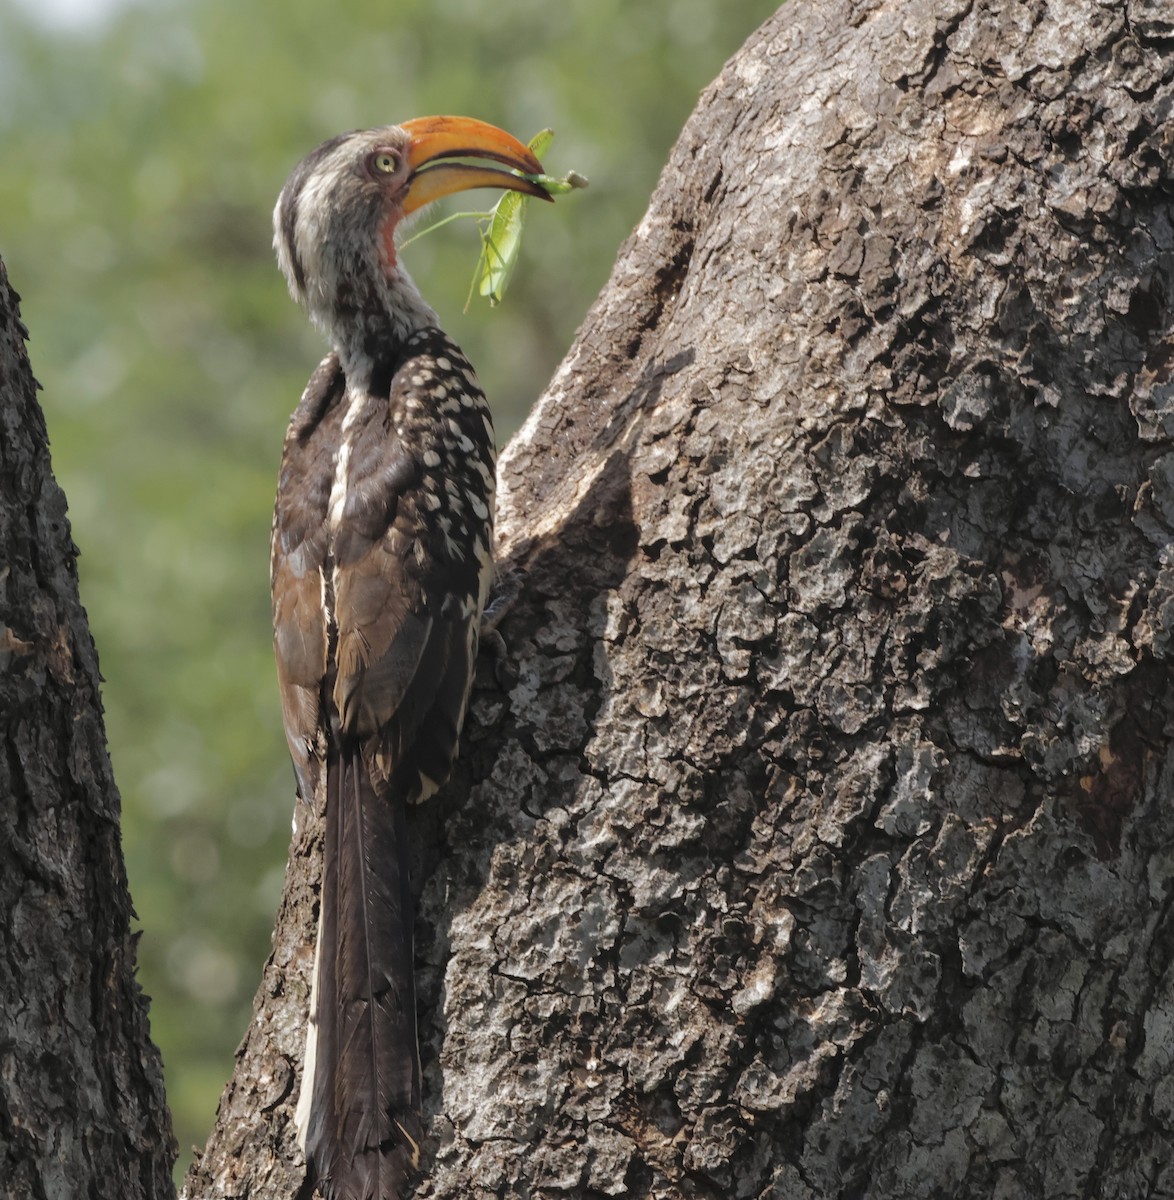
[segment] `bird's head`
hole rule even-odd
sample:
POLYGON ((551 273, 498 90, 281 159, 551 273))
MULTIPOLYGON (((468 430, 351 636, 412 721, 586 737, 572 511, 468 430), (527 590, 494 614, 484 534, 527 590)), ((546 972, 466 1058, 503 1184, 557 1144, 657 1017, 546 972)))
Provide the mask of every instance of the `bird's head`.
POLYGON ((415 119, 398 125, 341 134, 317 147, 294 168, 280 195, 274 211, 274 247, 292 295, 337 342, 345 322, 357 313, 381 312, 396 321, 402 312, 408 327, 413 323, 413 306, 431 316, 397 261, 395 237, 403 219, 443 196, 471 188, 490 187, 517 191, 549 200, 543 188, 511 171, 463 160, 486 159, 530 175, 542 172, 541 163, 523 143, 496 127, 471 118, 444 116, 415 119))

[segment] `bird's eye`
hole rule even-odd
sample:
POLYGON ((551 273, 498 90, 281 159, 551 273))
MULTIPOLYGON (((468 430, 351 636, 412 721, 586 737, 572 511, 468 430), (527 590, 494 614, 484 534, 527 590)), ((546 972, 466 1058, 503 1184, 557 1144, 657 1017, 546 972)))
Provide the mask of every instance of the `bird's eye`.
POLYGON ((371 157, 371 166, 377 173, 392 174, 397 170, 399 164, 397 156, 388 151, 377 151, 371 157))

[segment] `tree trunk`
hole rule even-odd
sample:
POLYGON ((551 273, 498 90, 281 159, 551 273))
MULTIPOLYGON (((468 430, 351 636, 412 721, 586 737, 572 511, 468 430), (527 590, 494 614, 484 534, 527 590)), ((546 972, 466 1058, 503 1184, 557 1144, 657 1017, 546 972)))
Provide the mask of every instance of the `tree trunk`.
MULTIPOLYGON (((455 783, 417 814, 421 1022, 432 1145, 421 1197, 1128 1197, 1174 1195, 1174 824, 1168 662, 1174 625, 1174 389, 1173 24, 1161 3, 1021 0, 794 0, 756 34, 701 99, 642 221, 562 368, 503 462, 499 557, 525 571, 525 591, 504 629, 517 679, 504 692, 484 670, 455 783)), ((291 1197, 303 1182, 292 1130, 312 946, 317 833, 297 834, 274 949, 214 1136, 187 1183, 190 1196, 291 1197)))
POLYGON ((170 1173, 177 1153, 164 1100, 160 1057, 149 1039, 146 1001, 135 980, 135 943, 119 835, 120 802, 107 754, 100 701, 98 662, 78 594, 75 556, 63 495, 51 475, 46 431, 26 350, 16 297, 0 260, 0 696, 4 747, 0 771, 0 1195, 11 1200, 69 1200, 81 1196, 119 1200, 158 1200, 176 1194, 170 1173))

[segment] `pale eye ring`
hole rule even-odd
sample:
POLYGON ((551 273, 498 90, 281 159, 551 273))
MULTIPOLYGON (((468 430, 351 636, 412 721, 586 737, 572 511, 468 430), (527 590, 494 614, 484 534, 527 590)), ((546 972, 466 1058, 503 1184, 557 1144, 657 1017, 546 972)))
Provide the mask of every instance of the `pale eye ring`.
POLYGON ((380 174, 393 174, 399 168, 399 159, 393 152, 386 150, 380 150, 373 153, 370 158, 370 165, 374 172, 380 174))

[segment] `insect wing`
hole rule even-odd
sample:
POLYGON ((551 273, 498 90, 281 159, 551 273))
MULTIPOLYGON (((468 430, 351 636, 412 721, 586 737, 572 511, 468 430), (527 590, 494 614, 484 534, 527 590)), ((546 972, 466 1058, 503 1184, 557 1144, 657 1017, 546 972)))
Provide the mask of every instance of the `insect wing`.
POLYGON ((479 289, 480 294, 488 298, 493 305, 501 303, 519 257, 526 212, 527 197, 515 192, 507 192, 495 206, 488 230, 483 235, 483 265, 479 289))

